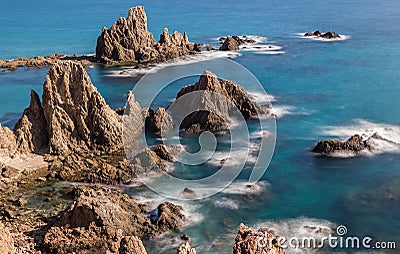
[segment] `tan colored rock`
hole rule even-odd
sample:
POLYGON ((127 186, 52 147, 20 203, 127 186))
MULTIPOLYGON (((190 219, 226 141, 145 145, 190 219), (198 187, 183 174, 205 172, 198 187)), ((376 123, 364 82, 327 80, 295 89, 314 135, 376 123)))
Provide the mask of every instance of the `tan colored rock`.
POLYGON ((18 151, 21 153, 43 153, 47 151, 48 147, 48 136, 47 131, 46 120, 44 116, 42 105, 39 98, 38 94, 32 90, 31 93, 31 97, 30 106, 24 110, 23 114, 21 118, 16 124, 14 128, 14 132, 16 136, 18 151))
POLYGON ((119 254, 147 254, 147 253, 144 246, 143 245, 142 241, 137 237, 131 236, 126 236, 128 237, 124 237, 121 241, 120 249, 119 250, 119 254))
POLYGON ((6 69, 9 71, 15 70, 20 67, 28 67, 28 69, 31 69, 46 66, 50 66, 61 60, 75 60, 80 62, 83 66, 87 67, 91 65, 93 61, 92 57, 88 56, 75 56, 69 57, 64 55, 60 53, 50 55, 46 56, 38 56, 31 58, 18 58, 11 60, 0 60, 0 68, 6 69))
POLYGON ((4 157, 2 158, 13 156, 16 152, 17 147, 16 146, 16 138, 12 131, 8 128, 6 127, 2 127, 0 123, 0 157, 4 157))
POLYGON ((257 231, 256 230, 246 226, 244 224, 240 224, 239 229, 237 235, 235 239, 235 244, 233 248, 233 254, 284 254, 285 252, 283 248, 279 247, 277 243, 279 235, 272 231, 268 231, 267 229, 261 229, 257 231))
POLYGON ((258 105, 250 99, 250 97, 243 87, 231 81, 225 80, 219 80, 216 75, 208 71, 204 71, 198 82, 192 85, 186 86, 181 89, 177 96, 178 102, 176 108, 173 103, 169 108, 174 116, 179 116, 183 104, 191 109, 192 113, 187 116, 183 120, 180 127, 191 133, 198 133, 206 130, 214 132, 227 128, 226 121, 235 107, 239 110, 245 119, 258 117, 260 113, 263 113, 258 105), (192 96, 182 96, 192 93, 192 96))
POLYGON ((169 132, 174 127, 174 123, 172 118, 165 109, 166 108, 159 107, 149 121, 149 127, 152 132, 156 135, 161 136, 165 133, 169 132))
POLYGON ((66 154, 72 151, 87 150, 97 150, 108 153, 121 149, 122 143, 122 121, 115 111, 110 108, 92 83, 86 71, 82 65, 73 61, 62 61, 54 65, 47 74, 43 89, 43 109, 47 124, 49 140, 49 150, 51 154, 66 154))
POLYGON ((8 229, 0 222, 0 253, 5 254, 14 254, 14 242, 13 238, 10 233, 8 229))
POLYGON ((141 6, 132 7, 128 12, 128 18, 121 17, 110 29, 103 28, 102 33, 98 38, 96 49, 96 57, 99 62, 109 65, 122 64, 137 64, 166 61, 184 55, 197 53, 194 50, 194 45, 190 43, 186 34, 183 35, 175 31, 171 36, 166 28, 160 38, 159 44, 156 42, 152 34, 148 31, 147 24, 147 17, 144 8, 141 6))
POLYGON ((89 186, 76 187, 74 202, 57 220, 45 235, 44 242, 44 250, 50 253, 70 253, 83 251, 87 251, 91 253, 103 253, 107 251, 114 253, 146 253, 142 244, 137 237, 153 237, 164 232, 175 229, 183 223, 184 218, 181 207, 168 203, 164 203, 159 206, 156 216, 149 219, 143 207, 138 205, 133 199, 117 190, 114 190, 103 187, 89 186))
POLYGON ((188 243, 190 242, 186 242, 186 243, 181 245, 178 249, 176 253, 179 254, 196 254, 196 252, 195 248, 192 248, 190 244, 188 243))

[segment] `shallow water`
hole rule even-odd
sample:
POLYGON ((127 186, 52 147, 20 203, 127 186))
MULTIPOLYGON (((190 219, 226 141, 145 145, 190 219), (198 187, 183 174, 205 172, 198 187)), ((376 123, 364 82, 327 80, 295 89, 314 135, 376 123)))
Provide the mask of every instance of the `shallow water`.
MULTIPOLYGON (((382 124, 389 125, 384 130, 390 138, 396 139, 400 121, 399 87, 400 69, 400 2, 396 0, 378 1, 369 0, 357 1, 315 1, 254 1, 247 3, 236 1, 217 2, 208 0, 190 3, 179 0, 173 2, 163 0, 154 2, 138 1, 134 3, 144 5, 148 14, 149 28, 157 38, 165 25, 172 30, 186 31, 193 41, 214 43, 213 38, 229 34, 246 34, 268 37, 267 43, 282 47, 283 54, 270 55, 244 50, 234 60, 249 69, 275 99, 273 105, 284 113, 277 120, 277 143, 273 159, 264 178, 263 193, 255 195, 244 195, 236 193, 223 193, 209 199, 182 203, 190 209, 197 223, 182 230, 194 239, 193 245, 202 253, 230 253, 236 230, 240 222, 252 225, 281 225, 286 222, 300 225, 311 218, 315 224, 346 225, 351 235, 369 235, 376 239, 400 242, 400 221, 398 199, 382 198, 389 192, 399 195, 399 188, 384 189, 389 185, 395 185, 400 173, 399 153, 393 152, 347 159, 314 157, 310 152, 317 140, 330 137, 345 138, 353 132, 382 131, 382 124), (324 42, 298 38, 297 33, 316 30, 332 30, 351 37, 344 41, 324 42)), ((17 5, 15 1, 1 1, 0 6, 0 19, 3 31, 0 40, 0 59, 48 54, 58 51, 66 53, 93 53, 97 36, 103 26, 109 26, 120 16, 125 16, 131 1, 78 1, 58 2, 41 0, 17 5)), ((29 90, 34 89, 40 94, 47 68, 28 71, 23 69, 0 75, 0 122, 11 128, 29 102, 29 90)), ((93 82, 112 107, 124 106, 127 92, 135 85, 138 77, 119 77, 111 74, 120 73, 120 69, 106 69, 96 66, 88 70, 93 82)), ((170 243, 167 236, 165 242, 144 242, 150 253, 156 253, 170 243)), ((146 198, 162 202, 162 198, 144 190, 146 198)), ((165 101, 171 100, 172 93, 165 93, 165 101)), ((240 182, 233 187, 243 191, 240 182)), ((137 190, 131 189, 132 196, 138 196, 137 190)), ((295 231, 292 227, 284 229, 295 231)), ((174 253, 173 249, 165 252, 174 253)))

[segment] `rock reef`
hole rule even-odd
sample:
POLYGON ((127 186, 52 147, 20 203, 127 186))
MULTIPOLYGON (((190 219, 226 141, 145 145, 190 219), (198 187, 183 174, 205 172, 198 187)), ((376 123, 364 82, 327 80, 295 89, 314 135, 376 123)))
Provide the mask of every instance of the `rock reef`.
POLYGON ((66 60, 75 60, 79 62, 86 67, 91 66, 94 58, 90 56, 76 56, 78 55, 71 56, 67 56, 61 53, 57 53, 52 55, 44 56, 38 56, 31 58, 18 58, 11 60, 0 60, 0 69, 4 69, 3 72, 11 71, 15 70, 20 67, 27 67, 30 69, 48 66, 52 66, 54 64, 59 61, 66 60))
POLYGON ((103 187, 88 187, 80 186, 75 189, 75 196, 73 204, 59 217, 45 235, 44 242, 44 249, 50 253, 70 253, 83 251, 96 253, 109 251, 112 253, 146 253, 140 238, 145 237, 153 237, 164 232, 175 229, 184 223, 185 217, 182 213, 182 207, 174 205, 170 203, 164 203, 157 207, 157 217, 153 220, 146 215, 149 213, 144 206, 140 206, 127 195, 115 190, 108 189, 103 187))
POLYGON ((319 141, 315 147, 313 148, 312 152, 324 155, 328 155, 336 152, 351 152, 358 153, 364 150, 369 148, 366 142, 364 141, 363 141, 362 137, 358 135, 355 135, 351 137, 346 141, 334 140, 325 140, 319 141))
POLYGON ((98 62, 108 65, 127 65, 142 64, 162 62, 185 55, 194 54, 198 52, 195 48, 193 43, 189 42, 188 37, 185 32, 183 35, 179 32, 175 32, 171 35, 166 27, 160 37, 158 43, 153 37, 152 33, 148 31, 147 24, 147 17, 143 6, 137 6, 129 9, 127 18, 122 17, 112 25, 110 29, 103 28, 101 35, 97 38, 96 54, 96 58, 98 62))
MULTIPOLYGON (((261 114, 266 113, 263 107, 258 105, 250 99, 250 97, 243 87, 231 81, 218 79, 216 75, 208 71, 205 71, 200 77, 198 82, 192 85, 186 86, 181 89, 177 96, 177 100, 181 98, 182 103, 190 108, 199 108, 199 110, 192 113, 183 119, 180 128, 189 133, 199 133, 203 131, 209 131, 213 132, 223 130, 227 128, 227 120, 233 110, 237 108, 245 119, 258 118, 261 114), (193 96, 184 97, 185 95, 198 91, 202 91, 202 93, 198 93, 193 96), (226 99, 221 100, 221 96, 226 99)), ((172 107, 168 108, 172 111, 173 115, 179 114, 179 108, 172 107)))
POLYGON ((278 240, 279 236, 276 233, 265 228, 259 229, 257 232, 256 230, 241 224, 238 231, 233 249, 233 254, 284 254, 285 252, 283 248, 278 245, 278 240), (262 239, 262 241, 258 240, 262 239))
POLYGON ((250 39, 245 36, 228 36, 225 38, 226 37, 222 37, 219 39, 222 44, 220 48, 219 49, 223 51, 239 50, 241 45, 247 44, 251 44, 256 43, 256 41, 252 39, 250 39))
POLYGON ((331 31, 325 32, 327 33, 322 33, 321 31, 317 30, 313 32, 308 32, 303 35, 306 37, 311 37, 309 36, 320 37, 326 39, 340 39, 341 37, 338 33, 331 31))

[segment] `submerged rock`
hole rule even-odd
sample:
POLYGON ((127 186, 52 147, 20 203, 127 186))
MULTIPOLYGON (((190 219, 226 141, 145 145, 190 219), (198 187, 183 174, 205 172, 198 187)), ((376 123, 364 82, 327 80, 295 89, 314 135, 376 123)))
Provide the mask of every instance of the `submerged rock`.
POLYGON ((46 234, 44 240, 44 246, 45 250, 51 253, 68 253, 84 251, 99 253, 103 253, 107 251, 114 253, 146 253, 139 238, 144 237, 153 237, 164 232, 175 229, 181 225, 185 218, 182 212, 182 208, 170 203, 163 203, 158 208, 158 217, 155 221, 151 221, 147 216, 145 210, 126 194, 113 190, 102 187, 90 187, 82 186, 76 188, 74 202, 56 221, 46 234))
POLYGON ((284 254, 285 252, 283 248, 278 245, 278 239, 279 235, 274 232, 264 228, 257 231, 256 230, 246 226, 244 224, 240 224, 239 229, 237 235, 235 239, 235 244, 233 248, 233 254, 284 254))
POLYGON ((0 222, 0 253, 5 254, 14 254, 14 240, 12 235, 11 235, 9 230, 5 227, 1 221, 0 222))
POLYGON ((370 148, 360 135, 354 135, 346 141, 334 140, 325 140, 319 141, 315 147, 313 148, 312 152, 317 153, 323 155, 330 155, 334 153, 341 152, 347 152, 358 153, 364 150, 369 150, 370 148))
POLYGON ((152 33, 148 31, 147 24, 147 17, 143 6, 138 6, 130 9, 127 18, 122 17, 109 29, 103 27, 102 34, 97 38, 96 57, 99 62, 109 65, 124 64, 141 64, 167 61, 174 58, 190 54, 194 54, 197 52, 194 48, 193 43, 189 42, 188 37, 185 32, 183 35, 178 32, 174 32, 171 36, 166 28, 161 35, 158 44, 154 39, 152 33))
POLYGON ((329 32, 322 34, 321 37, 327 39, 332 39, 341 38, 341 37, 338 33, 330 31, 329 32))

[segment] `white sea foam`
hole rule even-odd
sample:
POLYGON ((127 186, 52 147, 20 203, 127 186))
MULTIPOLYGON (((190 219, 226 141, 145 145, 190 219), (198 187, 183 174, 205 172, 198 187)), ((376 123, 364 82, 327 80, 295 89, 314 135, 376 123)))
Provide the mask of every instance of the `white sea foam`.
POLYGON ((232 199, 227 198, 223 197, 223 198, 218 199, 214 201, 214 205, 217 207, 223 208, 227 208, 230 209, 235 210, 239 209, 239 205, 238 202, 232 199))
POLYGON ((248 93, 251 99, 257 103, 259 104, 263 104, 271 102, 275 102, 276 101, 276 97, 270 94, 266 94, 265 92, 251 91, 248 92, 248 93))
POLYGON ((273 55, 285 54, 287 52, 283 51, 266 51, 262 52, 257 52, 257 54, 260 54, 273 55))
POLYGON ((276 117, 279 118, 281 118, 287 115, 310 115, 311 112, 302 109, 298 109, 292 106, 282 105, 275 105, 270 109, 270 113, 276 117))
POLYGON ((371 155, 392 152, 400 152, 400 126, 380 123, 374 123, 366 120, 360 119, 355 119, 352 124, 345 126, 328 126, 322 129, 322 135, 326 136, 330 136, 338 138, 342 140, 346 140, 350 137, 356 134, 360 135, 367 142, 371 149, 362 152, 358 154, 350 152, 334 153, 333 156, 342 157, 352 157, 360 154, 363 155, 371 155))
POLYGON ((340 36, 340 38, 336 38, 328 39, 316 36, 304 36, 304 35, 306 32, 303 33, 296 33, 296 36, 299 38, 309 39, 312 40, 326 42, 343 41, 348 39, 351 37, 348 35, 339 34, 340 36))
POLYGON ((218 51, 214 50, 212 51, 204 51, 198 54, 186 56, 168 61, 164 63, 157 64, 146 67, 141 68, 129 67, 123 67, 117 70, 111 71, 106 76, 115 77, 135 77, 139 75, 143 75, 149 73, 154 73, 163 68, 174 66, 184 65, 199 62, 206 61, 211 59, 222 58, 234 58, 240 56, 241 54, 237 52, 225 51, 218 51))

